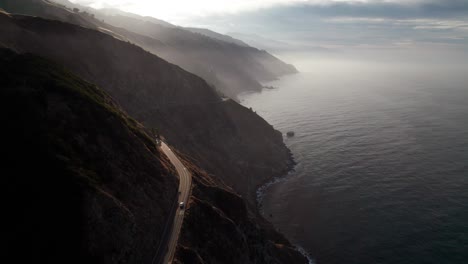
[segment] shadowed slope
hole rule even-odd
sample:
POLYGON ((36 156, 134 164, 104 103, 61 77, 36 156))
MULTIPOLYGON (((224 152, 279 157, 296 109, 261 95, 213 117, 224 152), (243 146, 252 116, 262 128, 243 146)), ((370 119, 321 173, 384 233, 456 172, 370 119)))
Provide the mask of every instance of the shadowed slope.
POLYGON ((8 228, 1 234, 7 248, 2 248, 2 257, 20 263, 150 263, 160 242, 165 222, 169 215, 178 188, 170 162, 155 149, 153 144, 140 125, 120 110, 102 90, 82 80, 59 66, 32 55, 18 55, 8 50, 0 49, 0 73, 2 77, 0 113, 3 126, 1 138, 5 140, 2 149, 5 159, 2 168, 10 173, 3 175, 4 197, 2 201, 8 228))

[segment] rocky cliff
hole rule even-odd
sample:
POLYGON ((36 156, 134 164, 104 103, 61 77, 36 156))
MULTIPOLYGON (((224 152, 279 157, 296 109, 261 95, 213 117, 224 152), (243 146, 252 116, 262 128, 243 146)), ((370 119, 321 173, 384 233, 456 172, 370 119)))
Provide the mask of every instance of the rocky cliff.
POLYGON ((263 218, 251 213, 243 199, 221 183, 210 177, 204 172, 186 160, 186 166, 191 170, 193 177, 193 184, 192 195, 186 213, 183 228, 179 240, 176 256, 176 263, 192 263, 247 264, 251 263, 266 264, 307 263, 307 259, 296 250, 282 235, 275 231, 270 223, 266 222, 263 218))

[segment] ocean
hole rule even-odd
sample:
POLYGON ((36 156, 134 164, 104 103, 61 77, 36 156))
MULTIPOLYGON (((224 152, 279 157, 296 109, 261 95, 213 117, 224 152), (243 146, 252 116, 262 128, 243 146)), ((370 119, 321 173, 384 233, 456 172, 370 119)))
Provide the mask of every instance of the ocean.
POLYGON ((294 243, 305 249, 317 264, 416 263, 468 263, 468 67, 457 65, 438 65, 383 63, 352 60, 323 59, 308 63, 299 73, 268 84, 276 88, 241 96, 242 104, 253 109, 281 132, 295 131, 295 137, 285 137, 285 142, 292 151, 297 164, 295 170, 267 188, 263 188, 260 197, 261 209, 265 217, 269 220, 294 243))

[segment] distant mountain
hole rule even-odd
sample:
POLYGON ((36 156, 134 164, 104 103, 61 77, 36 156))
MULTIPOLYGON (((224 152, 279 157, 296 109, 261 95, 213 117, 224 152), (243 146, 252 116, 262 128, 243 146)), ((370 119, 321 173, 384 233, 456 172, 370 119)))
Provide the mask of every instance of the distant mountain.
POLYGON ((97 17, 114 26, 124 28, 130 31, 159 40, 171 48, 167 48, 156 45, 148 45, 147 43, 135 41, 139 45, 165 59, 180 66, 189 71, 201 76, 217 88, 222 93, 232 98, 236 98, 239 93, 247 91, 258 91, 262 89, 261 82, 272 81, 283 75, 298 72, 294 67, 281 61, 267 52, 249 46, 235 39, 202 29, 195 30, 178 27, 166 27, 135 16, 116 15, 106 16, 96 12, 97 17))
POLYGON ((310 45, 309 43, 291 43, 283 41, 279 41, 274 39, 268 38, 255 34, 249 34, 234 32, 228 32, 229 35, 241 40, 250 45, 258 48, 263 49, 277 53, 290 52, 297 52, 320 53, 325 53, 336 52, 328 48, 323 47, 314 45, 310 45))
POLYGON ((234 32, 228 32, 229 35, 241 40, 250 45, 263 49, 274 51, 284 51, 290 48, 292 46, 291 45, 285 42, 280 41, 268 38, 255 34, 249 34, 234 32))
MULTIPOLYGON (((5 140, 2 149, 4 155, 2 167, 5 173, 2 178, 2 207, 5 212, 6 229, 2 232, 2 257, 21 263, 70 263, 153 263, 160 244, 166 220, 172 219, 177 191, 175 172, 167 158, 158 150, 141 125, 130 117, 100 88, 81 79, 61 66, 31 54, 20 55, 10 50, 0 49, 1 99, 0 112, 3 128, 0 133, 5 140)), ((305 263, 305 259, 279 234, 267 223, 259 218, 252 217, 242 199, 185 159, 186 166, 192 171, 194 182, 192 197, 188 205, 175 263, 223 263, 228 264, 247 263, 305 263)))
MULTIPOLYGON (((197 29, 198 33, 179 27, 174 26, 166 22, 152 18, 140 16, 108 8, 103 11, 80 7, 78 13, 69 8, 44 0, 24 0, 20 3, 16 0, 1 0, 0 6, 10 12, 15 13, 34 15, 63 21, 99 30, 123 40, 132 42, 165 59, 182 67, 187 70, 200 76, 206 80, 222 94, 235 99, 239 93, 247 91, 260 91, 263 87, 260 82, 272 81, 283 75, 298 72, 293 66, 285 63, 263 50, 259 50, 232 38, 203 29, 197 29), (55 8, 50 8, 53 4, 55 8)), ((58 0, 63 4, 67 4, 67 0, 58 0)))
POLYGON ((184 29, 185 29, 192 32, 201 34, 209 37, 215 39, 223 41, 229 43, 235 44, 240 46, 249 47, 249 45, 242 41, 234 38, 230 36, 221 34, 208 29, 191 27, 184 27, 184 29))
POLYGON ((125 12, 121 10, 113 8, 103 8, 105 9, 93 10, 93 11, 97 13, 99 13, 106 16, 123 16, 137 19, 142 21, 151 22, 151 23, 163 26, 173 28, 178 27, 174 25, 165 21, 153 17, 147 16, 142 16, 135 14, 127 12, 125 12))

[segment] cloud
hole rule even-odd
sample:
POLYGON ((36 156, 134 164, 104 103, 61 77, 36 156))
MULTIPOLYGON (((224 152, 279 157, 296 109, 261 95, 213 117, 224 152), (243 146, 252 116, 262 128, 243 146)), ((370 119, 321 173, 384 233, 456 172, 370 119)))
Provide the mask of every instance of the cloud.
MULTIPOLYGON (((287 5, 308 2, 303 0, 240 0, 230 1, 208 0, 199 0, 195 1, 191 0, 136 0, 132 1, 124 0, 71 0, 72 2, 82 4, 89 5, 95 8, 103 8, 112 7, 138 13, 142 15, 150 15, 161 18, 166 19, 191 16, 201 16, 213 14, 230 13, 230 14, 243 11, 255 10, 274 6, 287 5)), ((320 0, 316 1, 310 0, 314 2, 323 2, 320 0)))
POLYGON ((372 17, 387 18, 412 18, 429 17, 433 18, 452 17, 468 17, 468 1, 464 0, 435 0, 429 1, 367 1, 351 2, 347 1, 339 2, 329 2, 326 4, 314 4, 309 1, 305 3, 294 5, 289 8, 291 12, 297 11, 301 13, 308 13, 309 15, 326 16, 372 17))
POLYGON ((290 43, 297 43, 302 47, 318 46, 325 47, 359 46, 372 47, 382 46, 403 47, 414 46, 423 43, 431 43, 468 46, 468 0, 355 0, 351 1, 343 0, 236 0, 229 1, 209 0, 133 0, 71 0, 75 2, 92 2, 93 7, 113 7, 144 15, 148 15, 167 20, 172 23, 190 26, 198 25, 222 32, 238 32, 261 35, 271 39, 275 39, 290 43))
POLYGON ((187 20, 186 24, 196 24, 211 25, 212 29, 224 32, 241 32, 261 35, 270 38, 292 43, 301 43, 300 47, 316 46, 336 48, 337 47, 382 47, 405 48, 428 44, 447 45, 456 45, 468 47, 468 1, 450 0, 376 1, 320 1, 305 1, 289 5, 273 6, 268 8, 243 12, 237 14, 205 16, 187 20))
POLYGON ((198 18, 220 16, 230 16, 245 13, 262 11, 275 13, 279 16, 299 16, 342 17, 359 17, 392 18, 396 19, 466 17, 468 13, 468 0, 225 0, 221 1, 217 0, 143 0, 71 0, 72 2, 90 5, 95 8, 105 8, 112 7, 135 13, 157 17, 177 24, 191 19, 198 18))
POLYGON ((328 23, 347 24, 358 24, 366 26, 373 25, 382 25, 396 27, 410 27, 414 29, 418 29, 425 30, 423 29, 434 30, 450 30, 466 32, 468 31, 468 21, 464 20, 451 20, 429 19, 395 19, 385 18, 351 17, 333 17, 335 18, 324 19, 323 21, 328 23))

